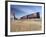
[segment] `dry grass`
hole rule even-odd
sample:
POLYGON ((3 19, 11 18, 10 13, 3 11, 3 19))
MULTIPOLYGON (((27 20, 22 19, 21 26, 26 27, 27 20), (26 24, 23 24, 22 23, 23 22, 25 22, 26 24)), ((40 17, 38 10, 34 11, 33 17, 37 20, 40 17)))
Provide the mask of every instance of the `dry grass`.
POLYGON ((31 20, 29 19, 27 20, 19 20, 11 21, 11 32, 15 32, 24 31, 37 31, 41 30, 41 21, 39 20, 40 21, 32 19, 31 20))

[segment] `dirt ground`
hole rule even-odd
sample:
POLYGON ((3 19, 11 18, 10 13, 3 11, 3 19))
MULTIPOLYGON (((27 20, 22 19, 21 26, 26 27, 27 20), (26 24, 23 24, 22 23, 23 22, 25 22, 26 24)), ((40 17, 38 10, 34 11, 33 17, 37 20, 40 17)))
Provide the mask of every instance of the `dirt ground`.
POLYGON ((25 19, 26 20, 22 19, 24 20, 17 20, 11 21, 11 25, 10 23, 11 28, 10 26, 11 32, 18 32, 29 31, 37 31, 41 30, 42 26, 41 28, 42 25, 41 24, 42 21, 39 19, 27 19, 29 20, 25 19))

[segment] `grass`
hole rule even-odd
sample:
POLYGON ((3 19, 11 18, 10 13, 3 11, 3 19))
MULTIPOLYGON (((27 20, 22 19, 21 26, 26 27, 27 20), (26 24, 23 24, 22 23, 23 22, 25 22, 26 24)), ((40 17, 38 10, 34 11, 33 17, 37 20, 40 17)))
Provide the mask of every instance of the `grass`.
POLYGON ((17 20, 11 21, 11 32, 18 32, 29 31, 37 31, 41 30, 42 26, 41 28, 41 20, 35 19, 27 19, 29 20, 26 19, 24 20, 17 20))

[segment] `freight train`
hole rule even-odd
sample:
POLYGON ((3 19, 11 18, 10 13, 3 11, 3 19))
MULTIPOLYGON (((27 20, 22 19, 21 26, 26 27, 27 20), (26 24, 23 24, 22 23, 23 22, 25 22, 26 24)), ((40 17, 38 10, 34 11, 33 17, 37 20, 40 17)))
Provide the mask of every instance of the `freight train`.
POLYGON ((40 12, 35 12, 37 13, 33 13, 22 17, 19 19, 29 19, 36 18, 40 18, 40 12))

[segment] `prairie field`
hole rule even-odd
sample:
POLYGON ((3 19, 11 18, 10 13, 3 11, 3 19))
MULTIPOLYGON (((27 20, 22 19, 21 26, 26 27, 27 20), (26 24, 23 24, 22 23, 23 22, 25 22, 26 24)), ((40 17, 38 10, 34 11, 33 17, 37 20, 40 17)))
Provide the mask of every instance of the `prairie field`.
POLYGON ((23 19, 21 20, 15 20, 10 22, 10 31, 13 32, 18 32, 29 31, 40 31, 42 27, 41 23, 42 25, 42 23, 41 19, 23 19))

